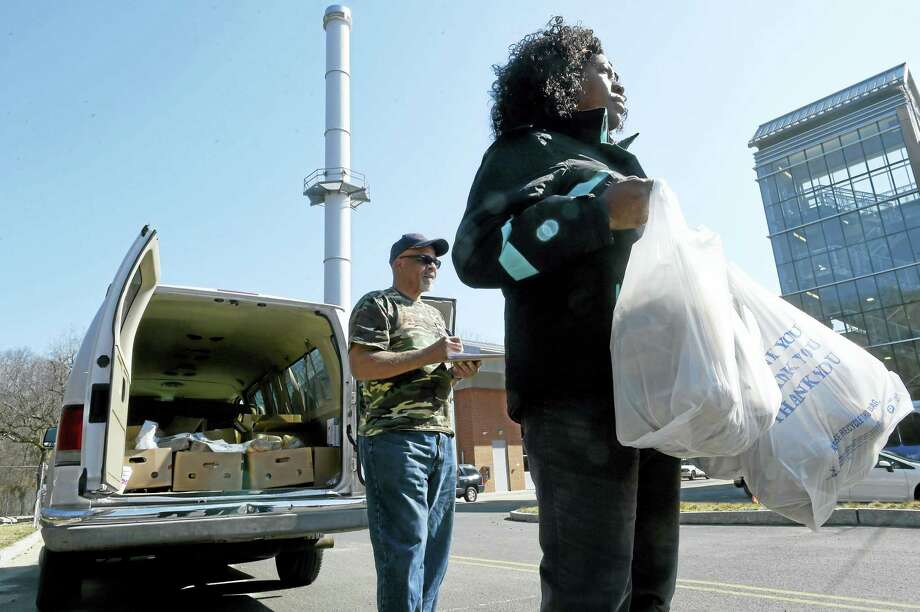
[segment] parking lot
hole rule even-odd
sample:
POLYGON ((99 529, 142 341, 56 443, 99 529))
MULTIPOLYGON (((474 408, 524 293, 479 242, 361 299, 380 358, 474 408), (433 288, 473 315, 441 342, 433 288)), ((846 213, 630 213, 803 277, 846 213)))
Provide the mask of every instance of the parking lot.
MULTIPOLYGON (((816 533, 796 527, 751 527, 683 526, 679 580, 673 607, 674 611, 753 610, 920 610, 920 588, 915 577, 920 575, 920 530, 884 528, 825 528, 816 533)), ((343 611, 374 609, 375 578, 371 550, 366 531, 337 535, 335 548, 327 551, 318 581, 307 588, 281 589, 272 561, 243 564, 226 568, 172 568, 151 560, 110 563, 91 568, 91 576, 85 581, 79 610, 107 610, 193 607, 197 609, 343 611)), ((508 510, 533 503, 532 492, 484 495, 474 504, 459 502, 451 563, 438 608, 442 610, 532 611, 538 608, 539 597, 537 525, 508 521, 508 510)), ((17 559, 13 567, 0 568, 0 606, 9 611, 33 610, 39 546, 17 559)), ((708 497, 734 487, 713 481, 684 482, 685 493, 708 497)))

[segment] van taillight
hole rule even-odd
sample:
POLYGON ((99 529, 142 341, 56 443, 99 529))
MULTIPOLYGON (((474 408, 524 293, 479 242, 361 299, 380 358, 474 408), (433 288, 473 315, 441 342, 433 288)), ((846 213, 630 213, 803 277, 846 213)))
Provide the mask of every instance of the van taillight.
POLYGON ((68 405, 63 408, 56 447, 56 451, 80 450, 82 445, 83 411, 83 405, 68 405))

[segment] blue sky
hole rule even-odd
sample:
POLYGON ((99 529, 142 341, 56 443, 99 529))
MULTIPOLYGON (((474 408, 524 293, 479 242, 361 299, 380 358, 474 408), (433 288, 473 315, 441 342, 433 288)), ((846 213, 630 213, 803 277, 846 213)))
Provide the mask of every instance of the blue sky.
MULTIPOLYGON (((64 332, 85 330, 134 235, 146 222, 159 229, 164 283, 245 290, 322 301, 323 213, 300 194, 303 177, 323 165, 324 43, 321 17, 328 2, 43 2, 6 0, 0 4, 0 276, 0 350, 24 345, 40 352, 64 332)), ((726 254, 774 292, 778 285, 747 141, 761 123, 920 54, 916 39, 920 3, 908 2, 618 2, 352 2, 352 166, 368 175, 373 200, 353 215, 353 297, 389 284, 388 248, 401 233, 412 230, 453 239, 473 175, 490 140, 488 118, 491 65, 506 60, 507 46, 557 13, 595 29, 626 85, 630 114, 625 133, 641 132, 633 147, 650 176, 665 178, 679 195, 688 221, 712 228, 722 235, 726 254)), ((499 292, 468 289, 458 281, 447 257, 433 293, 458 298, 458 329, 469 338, 501 342, 503 301, 499 292)))

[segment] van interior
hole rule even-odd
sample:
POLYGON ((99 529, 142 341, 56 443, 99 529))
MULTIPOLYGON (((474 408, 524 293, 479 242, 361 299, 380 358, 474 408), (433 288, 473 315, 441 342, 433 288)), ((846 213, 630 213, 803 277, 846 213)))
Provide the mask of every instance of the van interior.
POLYGON ((341 361, 333 329, 325 315, 308 305, 230 296, 218 297, 212 292, 158 286, 143 314, 133 344, 124 465, 132 468, 125 494, 191 490, 248 491, 270 488, 329 488, 339 480, 341 471, 342 415, 341 361), (138 434, 145 421, 155 421, 161 449, 167 436, 179 437, 170 451, 137 450, 138 434), (183 448, 184 435, 227 443, 215 451, 205 443, 183 448), (225 473, 222 481, 209 477, 208 470, 225 473))

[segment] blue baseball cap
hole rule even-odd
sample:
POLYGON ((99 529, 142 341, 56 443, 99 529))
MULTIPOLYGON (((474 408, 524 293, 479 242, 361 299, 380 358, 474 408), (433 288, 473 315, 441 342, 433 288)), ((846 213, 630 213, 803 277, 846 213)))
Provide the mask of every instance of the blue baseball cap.
POLYGON ((428 239, 423 235, 419 233, 409 233, 404 235, 392 245, 390 253, 389 263, 392 264, 399 255, 406 250, 412 248, 422 248, 430 246, 434 248, 436 256, 444 255, 450 249, 447 241, 443 239, 428 239))

